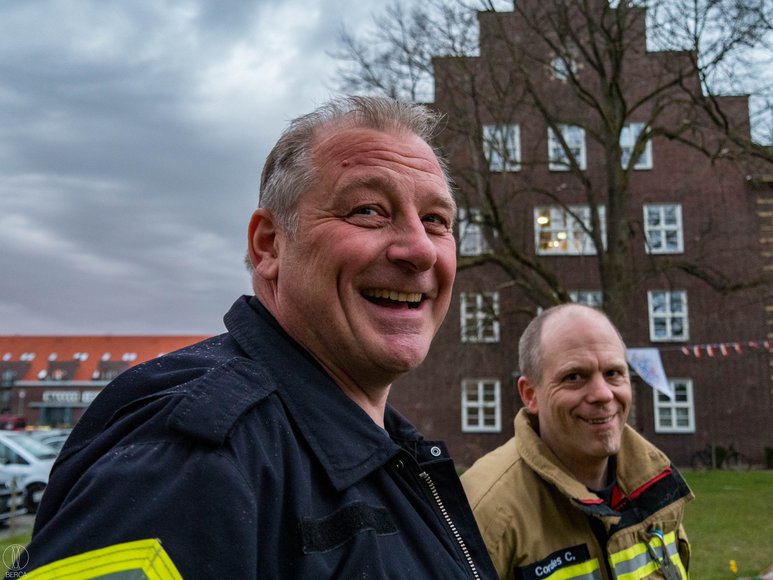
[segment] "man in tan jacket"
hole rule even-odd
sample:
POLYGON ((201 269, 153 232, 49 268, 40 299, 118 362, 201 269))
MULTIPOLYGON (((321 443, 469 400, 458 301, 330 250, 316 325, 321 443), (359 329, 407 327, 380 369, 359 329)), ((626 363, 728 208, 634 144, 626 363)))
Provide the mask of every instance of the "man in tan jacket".
POLYGON ((694 496, 668 458, 626 424, 633 395, 622 337, 603 312, 573 303, 550 308, 532 320, 519 342, 520 377, 518 387, 524 406, 515 418, 515 437, 479 460, 461 477, 488 549, 501 578, 553 580, 579 579, 646 578, 687 579, 690 548, 682 526, 684 505, 694 496))

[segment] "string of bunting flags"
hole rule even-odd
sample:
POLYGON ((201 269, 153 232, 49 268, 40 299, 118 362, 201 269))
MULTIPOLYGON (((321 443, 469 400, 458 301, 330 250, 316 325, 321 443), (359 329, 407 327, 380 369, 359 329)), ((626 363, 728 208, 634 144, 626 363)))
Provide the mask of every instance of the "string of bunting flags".
POLYGON ((773 345, 773 341, 767 340, 756 340, 752 341, 739 341, 694 345, 676 347, 686 356, 692 356, 699 359, 704 353, 709 357, 713 357, 718 354, 726 357, 730 354, 742 354, 745 350, 770 350, 773 345))
POLYGON ((663 393, 673 400, 674 396, 673 389, 666 375, 660 356, 660 351, 681 351, 684 355, 699 358, 705 353, 709 357, 713 357, 718 353, 725 357, 732 353, 741 354, 746 350, 766 350, 770 351, 773 346, 773 340, 754 340, 750 341, 738 341, 655 348, 626 348, 626 359, 633 370, 648 384, 654 389, 663 393))

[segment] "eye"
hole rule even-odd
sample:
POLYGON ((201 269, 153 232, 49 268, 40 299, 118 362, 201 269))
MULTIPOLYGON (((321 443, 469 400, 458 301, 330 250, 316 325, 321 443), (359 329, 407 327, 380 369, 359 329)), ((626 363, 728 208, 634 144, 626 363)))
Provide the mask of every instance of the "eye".
POLYGON ((344 220, 353 225, 360 227, 379 227, 386 223, 388 216, 387 212, 379 205, 369 204, 357 206, 350 210, 343 217, 344 220))
POLYGON ((606 371, 605 375, 607 379, 618 382, 624 380, 626 376, 625 372, 624 372, 619 369, 613 369, 606 371))
POLYGON ((366 215, 375 216, 380 214, 377 208, 372 206, 365 206, 359 207, 354 209, 351 213, 351 215, 366 215))
POLYGON ((421 219, 426 224, 428 228, 432 228, 433 231, 437 231, 440 233, 444 233, 451 230, 451 220, 442 214, 428 214, 421 219))

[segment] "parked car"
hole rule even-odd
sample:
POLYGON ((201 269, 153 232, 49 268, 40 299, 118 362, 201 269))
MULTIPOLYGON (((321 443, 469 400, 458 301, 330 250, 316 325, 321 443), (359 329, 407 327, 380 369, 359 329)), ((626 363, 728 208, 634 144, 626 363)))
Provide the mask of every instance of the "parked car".
POLYGON ((57 454, 55 449, 37 440, 26 433, 20 432, 0 431, 0 479, 7 481, 15 478, 17 487, 23 494, 25 507, 29 513, 35 513, 42 497, 43 492, 48 482, 49 474, 57 454))
POLYGON ((67 439, 72 429, 44 429, 39 430, 28 431, 29 435, 37 440, 42 442, 54 448, 58 452, 59 452, 67 439))
POLYGON ((8 482, 0 481, 0 526, 4 525, 10 518, 28 513, 24 504, 24 499, 22 494, 12 490, 8 482))
POLYGON ((70 435, 65 434, 63 435, 51 435, 47 437, 38 439, 43 443, 51 447, 58 453, 61 449, 66 441, 70 435))
POLYGON ((9 430, 24 430, 26 426, 26 422, 23 416, 8 414, 0 415, 0 429, 9 430))

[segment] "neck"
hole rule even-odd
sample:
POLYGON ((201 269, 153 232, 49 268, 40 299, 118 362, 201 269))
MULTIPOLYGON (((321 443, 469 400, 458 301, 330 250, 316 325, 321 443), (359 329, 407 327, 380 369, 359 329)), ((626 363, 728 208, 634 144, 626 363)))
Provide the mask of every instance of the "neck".
POLYGON ((353 401, 379 426, 384 428, 384 417, 387 400, 391 387, 391 383, 364 385, 348 376, 339 374, 336 370, 325 364, 321 360, 317 360, 343 392, 347 396, 353 401))
POLYGON ((384 429, 384 418, 387 399, 390 387, 386 387, 383 392, 375 395, 358 388, 351 389, 339 384, 343 392, 351 399, 380 427, 384 429))
POLYGON ((576 466, 571 467, 570 469, 577 480, 591 490, 600 490, 606 487, 609 481, 609 469, 610 465, 609 458, 604 458, 603 462, 599 464, 576 466))

